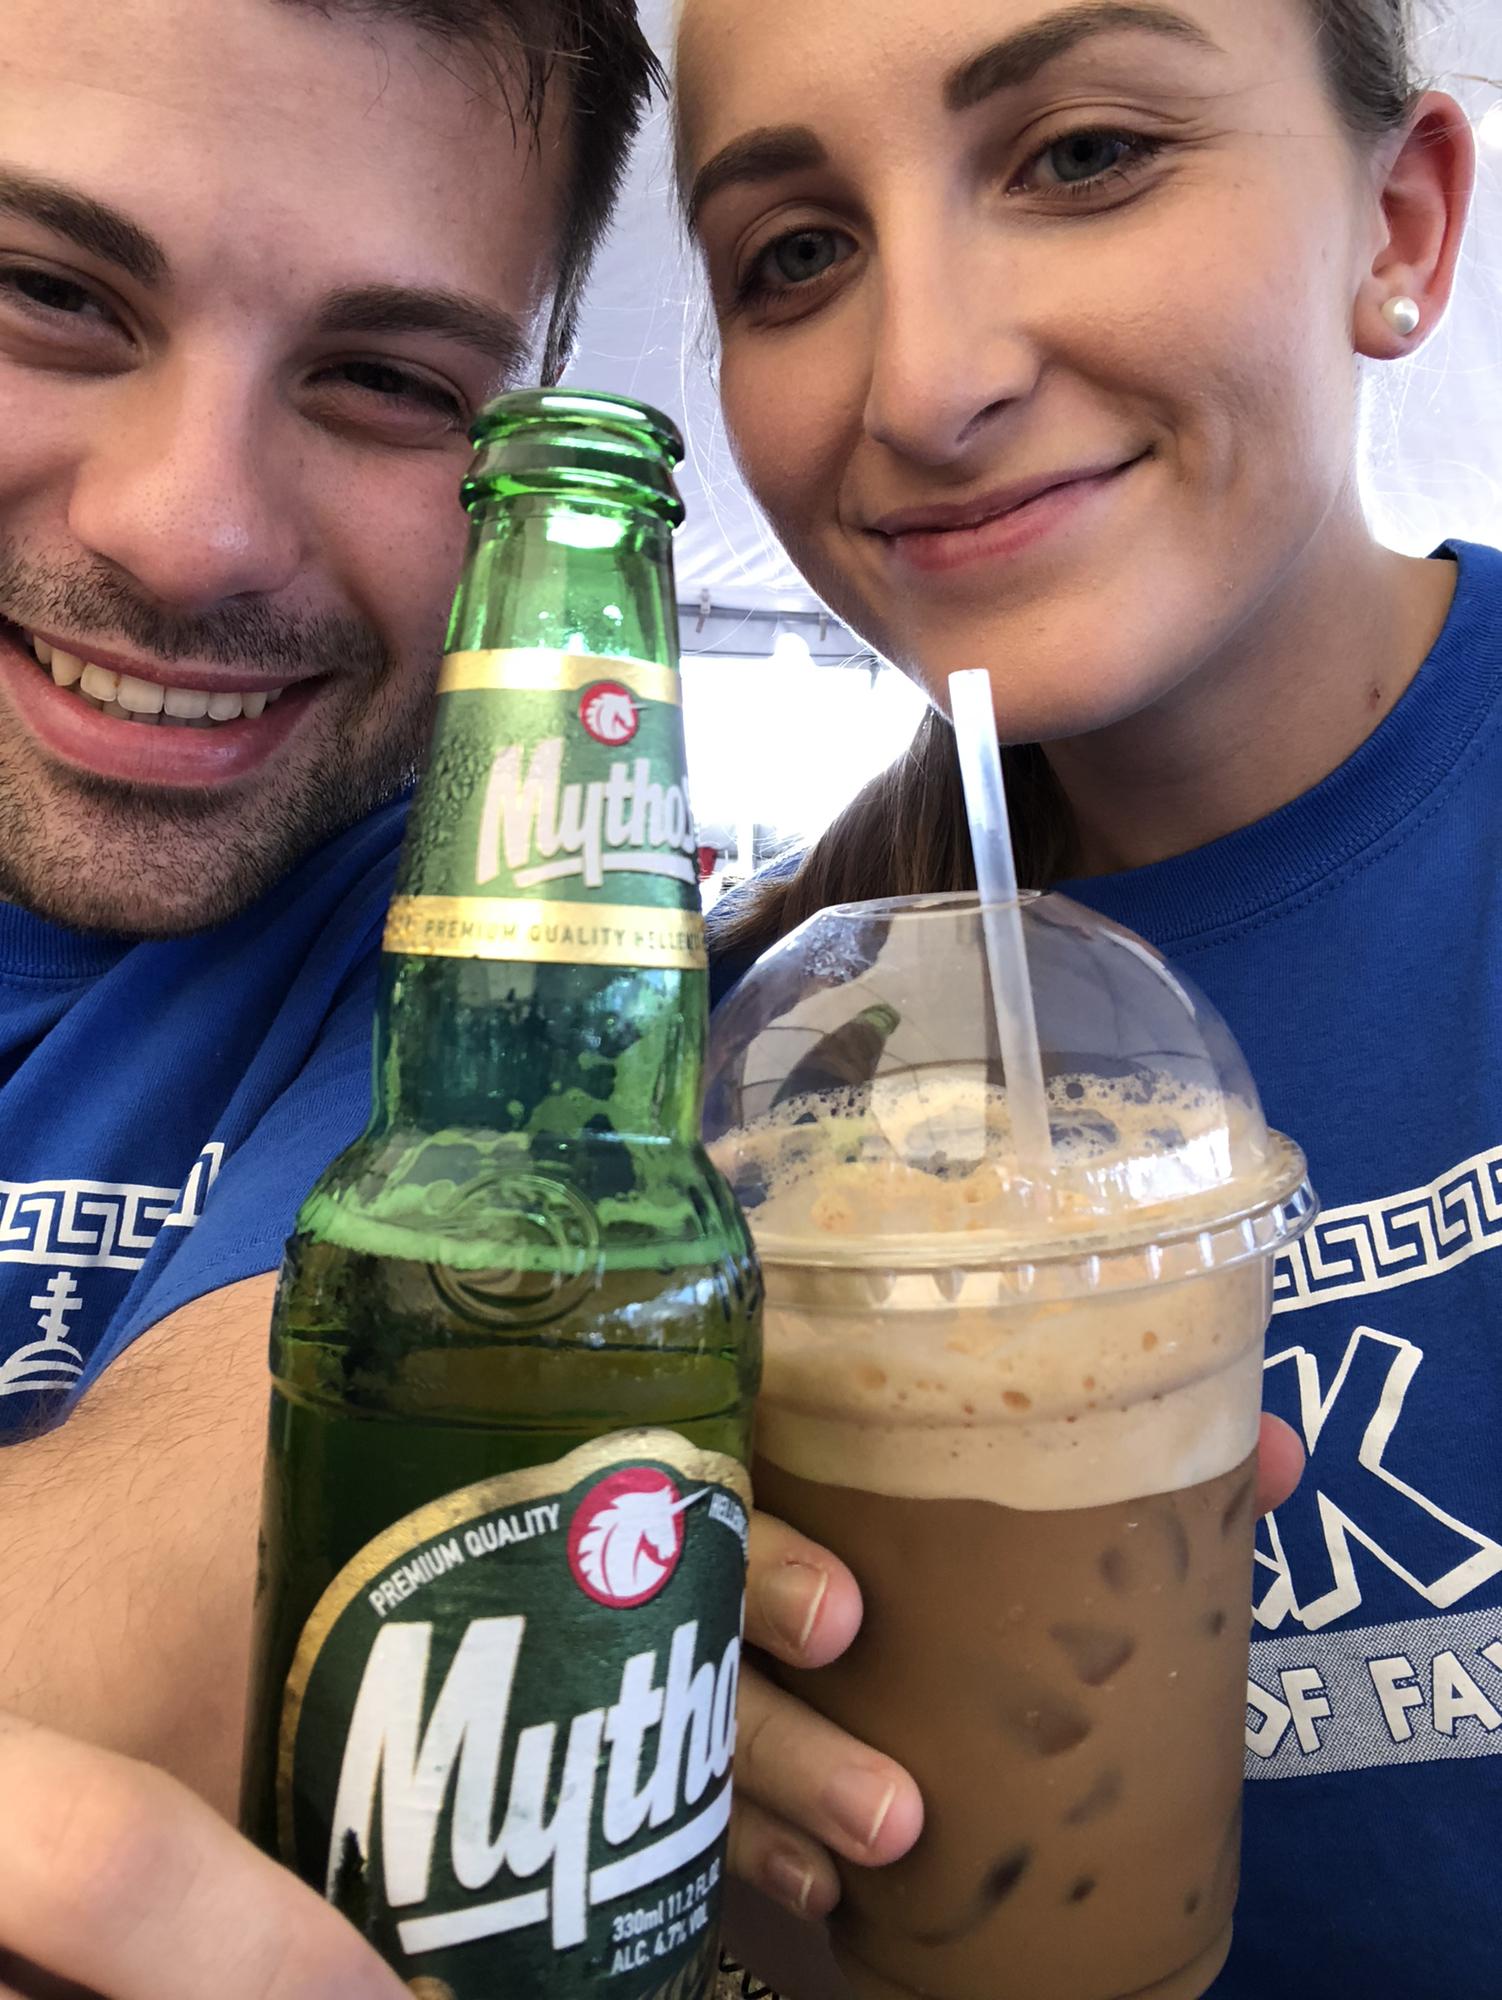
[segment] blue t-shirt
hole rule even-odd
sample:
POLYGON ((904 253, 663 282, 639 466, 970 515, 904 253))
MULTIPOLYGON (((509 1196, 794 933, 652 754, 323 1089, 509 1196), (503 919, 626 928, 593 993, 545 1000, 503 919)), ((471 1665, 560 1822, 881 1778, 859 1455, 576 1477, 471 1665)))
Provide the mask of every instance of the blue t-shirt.
POLYGON ((372 1024, 381 927, 391 892, 405 809, 399 802, 370 816, 306 859, 265 898, 222 927, 177 941, 132 943, 69 932, 8 904, 0 908, 0 1444, 15 1442, 59 1422, 78 1396, 134 1338, 180 1306, 230 1283, 275 1269, 301 1200, 326 1164, 358 1135, 369 1116, 372 1024))
MULTIPOLYGON (((1502 568, 1498 552, 1461 546, 1457 601, 1438 644, 1407 693, 1362 749, 1320 785, 1273 816, 1186 856, 1118 876, 1062 885, 1067 893, 1150 939, 1210 995, 1244 1048, 1271 1121, 1302 1143, 1325 1208, 1311 1235, 1279 1265, 1266 1371, 1266 1402, 1300 1431, 1311 1460, 1298 1494, 1259 1530, 1249 1678, 1246 1841, 1235 1950, 1213 2000, 1491 2000, 1502 1993, 1495 1925, 1502 1906, 1502 1345, 1502 568)), ((745 967, 720 966, 721 993, 745 967)))

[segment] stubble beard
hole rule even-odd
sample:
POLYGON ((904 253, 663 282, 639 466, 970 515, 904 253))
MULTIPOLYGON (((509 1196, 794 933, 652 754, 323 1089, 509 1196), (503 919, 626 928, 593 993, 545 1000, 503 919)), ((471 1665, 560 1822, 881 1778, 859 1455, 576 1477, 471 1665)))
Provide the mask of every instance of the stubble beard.
POLYGON ((373 628, 359 619, 321 617, 297 622, 255 607, 189 620, 152 612, 115 579, 86 570, 43 572, 0 544, 0 613, 17 624, 114 639, 163 661, 192 658, 287 675, 336 669, 344 696, 315 691, 306 723, 263 768, 238 783, 196 791, 134 785, 48 764, 27 738, 0 744, 0 898, 68 928, 131 938, 168 938, 222 925, 269 893, 303 858, 397 795, 412 782, 428 739, 439 652, 421 665, 392 657, 373 628))

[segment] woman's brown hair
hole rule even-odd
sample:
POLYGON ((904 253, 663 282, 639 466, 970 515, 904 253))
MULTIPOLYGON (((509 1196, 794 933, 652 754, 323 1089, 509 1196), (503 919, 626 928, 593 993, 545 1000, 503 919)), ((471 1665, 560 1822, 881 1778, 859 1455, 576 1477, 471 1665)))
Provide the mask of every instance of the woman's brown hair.
MULTIPOLYGON (((728 900, 711 925, 717 950, 755 956, 822 907, 882 897, 965 891, 975 886, 959 767, 948 717, 930 709, 904 755, 863 789, 791 871, 778 869, 728 900)), ((1353 134, 1373 140, 1402 128, 1416 96, 1409 0, 1309 0, 1333 99, 1353 134)), ((1041 747, 1021 744, 1003 750, 1019 880, 1044 889, 1071 872, 1074 841, 1067 802, 1041 747)))

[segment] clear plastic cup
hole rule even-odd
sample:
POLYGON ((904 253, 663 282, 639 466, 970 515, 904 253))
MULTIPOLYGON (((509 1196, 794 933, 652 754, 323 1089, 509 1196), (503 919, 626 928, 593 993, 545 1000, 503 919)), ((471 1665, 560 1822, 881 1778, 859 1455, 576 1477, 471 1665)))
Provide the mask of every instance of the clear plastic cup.
POLYGON ((846 1658, 791 1684, 841 1725, 902 1761, 924 1789, 926 1829, 910 1857, 881 1872, 848 1868, 833 1940, 860 2000, 1198 2000, 1225 1961, 1237 1884, 1255 1459, 1273 1258, 1314 1216, 1302 1154, 1267 1125, 1240 1051, 1211 1006, 1143 941, 1061 897, 1027 898, 1022 912, 1049 1095, 1055 1169, 1048 1185, 1023 1175, 1013 1153, 977 900, 919 899, 825 910, 767 954, 716 1016, 705 1134, 750 1218, 767 1282, 766 1363, 754 1471, 759 1503, 842 1555, 862 1584, 866 1618, 846 1658))

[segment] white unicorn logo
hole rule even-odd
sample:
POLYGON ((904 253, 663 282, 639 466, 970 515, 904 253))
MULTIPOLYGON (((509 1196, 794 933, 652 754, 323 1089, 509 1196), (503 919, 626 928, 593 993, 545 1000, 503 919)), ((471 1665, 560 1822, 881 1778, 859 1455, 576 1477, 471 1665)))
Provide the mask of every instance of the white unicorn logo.
POLYGON ((658 1587, 675 1567, 679 1552, 678 1517, 705 1496, 706 1488, 675 1502, 673 1486, 666 1481, 650 1490, 619 1493, 591 1519, 578 1543, 577 1567, 588 1588, 602 1599, 625 1604, 644 1597, 658 1587))
POLYGON ((638 720, 636 709, 629 692, 622 687, 607 683, 596 687, 586 698, 583 715, 584 724, 598 740, 608 745, 621 745, 631 740, 637 732, 638 720))

